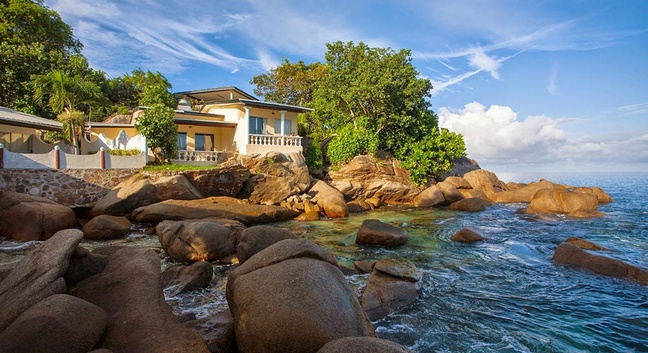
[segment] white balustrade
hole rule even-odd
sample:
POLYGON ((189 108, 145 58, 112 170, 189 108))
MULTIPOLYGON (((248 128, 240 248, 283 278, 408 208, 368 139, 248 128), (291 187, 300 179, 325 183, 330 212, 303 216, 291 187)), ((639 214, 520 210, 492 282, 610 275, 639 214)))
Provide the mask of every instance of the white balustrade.
POLYGON ((252 145, 278 146, 293 146, 297 147, 301 146, 302 140, 302 136, 290 136, 272 135, 250 134, 249 140, 249 144, 252 145))
POLYGON ((220 151, 198 151, 182 150, 178 150, 178 156, 177 160, 185 162, 217 162, 220 151))

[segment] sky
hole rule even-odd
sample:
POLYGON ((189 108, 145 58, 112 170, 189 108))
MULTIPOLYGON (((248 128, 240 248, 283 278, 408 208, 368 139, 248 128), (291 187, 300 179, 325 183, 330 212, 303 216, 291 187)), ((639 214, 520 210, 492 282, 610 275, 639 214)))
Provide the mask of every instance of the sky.
POLYGON ((159 71, 173 84, 174 92, 231 85, 253 94, 252 78, 277 66, 284 57, 290 61, 323 62, 327 43, 338 41, 363 42, 373 47, 411 50, 412 62, 422 77, 430 79, 434 87, 429 99, 442 127, 463 134, 469 157, 476 160, 482 168, 497 172, 648 172, 648 0, 403 0, 395 1, 373 0, 231 0, 45 0, 45 5, 57 11, 84 45, 83 53, 93 68, 103 70, 112 78, 137 69, 159 71))

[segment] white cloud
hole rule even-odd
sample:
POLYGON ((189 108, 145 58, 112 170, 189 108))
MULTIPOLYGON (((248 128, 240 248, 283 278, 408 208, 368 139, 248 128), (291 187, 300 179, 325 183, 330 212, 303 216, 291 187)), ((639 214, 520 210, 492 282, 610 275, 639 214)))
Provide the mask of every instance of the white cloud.
POLYGON ((617 110, 623 114, 621 115, 627 116, 631 115, 644 114, 648 113, 648 102, 644 102, 642 103, 634 104, 617 107, 617 110))
POLYGON ((469 62, 470 66, 479 70, 480 71, 485 71, 489 72, 492 77, 499 80, 499 74, 497 70, 500 68, 501 64, 499 61, 492 58, 485 54, 481 48, 475 48, 473 52, 469 58, 469 62))
POLYGON ((438 109, 439 125, 452 131, 463 134, 466 145, 468 156, 486 165, 509 166, 519 164, 536 165, 574 162, 604 165, 608 163, 648 163, 648 131, 633 132, 619 135, 583 136, 569 135, 560 125, 567 122, 589 123, 580 119, 553 118, 543 115, 530 116, 520 120, 518 114, 507 106, 493 105, 487 108, 479 102, 472 102, 457 110, 445 107, 438 109))

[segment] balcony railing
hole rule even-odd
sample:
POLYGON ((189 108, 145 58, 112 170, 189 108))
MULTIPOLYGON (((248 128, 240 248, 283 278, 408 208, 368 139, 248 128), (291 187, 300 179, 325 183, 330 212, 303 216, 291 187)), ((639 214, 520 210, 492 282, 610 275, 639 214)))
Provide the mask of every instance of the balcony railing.
POLYGON ((250 134, 249 137, 249 144, 252 145, 280 146, 293 146, 298 147, 302 145, 302 136, 290 136, 272 135, 250 134))
POLYGON ((178 150, 178 156, 177 161, 186 162, 213 162, 215 163, 218 159, 219 151, 198 151, 182 150, 178 150))

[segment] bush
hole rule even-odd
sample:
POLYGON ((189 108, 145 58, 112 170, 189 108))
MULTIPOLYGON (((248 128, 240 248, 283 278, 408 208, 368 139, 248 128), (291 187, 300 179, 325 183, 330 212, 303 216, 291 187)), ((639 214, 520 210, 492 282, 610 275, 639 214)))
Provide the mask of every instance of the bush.
POLYGON ((357 128, 353 125, 349 124, 338 131, 337 135, 329 144, 327 152, 327 157, 332 165, 337 166, 348 162, 357 155, 372 154, 377 152, 379 143, 376 135, 371 133, 366 130, 361 128, 357 128))
POLYGON ((462 136, 444 129, 440 132, 435 129, 432 133, 426 136, 421 140, 409 144, 400 151, 398 156, 402 162, 401 166, 410 172, 410 179, 417 185, 422 186, 426 184, 428 176, 438 176, 445 172, 449 171, 453 166, 453 161, 458 158, 465 156, 465 145, 462 136))
POLYGON ((142 151, 136 148, 131 148, 133 149, 119 150, 111 150, 107 151, 110 155, 119 156, 134 156, 138 155, 142 153, 142 151))

